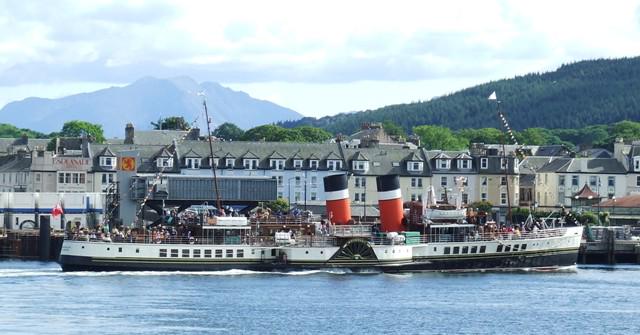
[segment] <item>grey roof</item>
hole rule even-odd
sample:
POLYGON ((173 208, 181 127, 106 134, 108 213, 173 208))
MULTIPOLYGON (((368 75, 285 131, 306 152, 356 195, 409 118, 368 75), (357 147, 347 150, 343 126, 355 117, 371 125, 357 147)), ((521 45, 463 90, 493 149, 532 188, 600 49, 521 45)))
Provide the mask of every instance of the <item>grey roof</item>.
POLYGON ((20 150, 31 151, 37 148, 45 149, 51 140, 49 139, 36 139, 20 137, 18 138, 0 138, 0 154, 9 154, 18 152, 20 150))
POLYGON ((271 159, 286 159, 286 157, 281 154, 277 151, 275 151, 268 157, 271 159))
POLYGON ((367 156, 363 153, 361 151, 357 151, 351 158, 351 160, 363 161, 367 161, 369 160, 367 156))
POLYGON ((540 146, 536 152, 534 156, 560 157, 564 157, 568 155, 570 152, 565 145, 546 145, 544 146, 540 146))
POLYGON ((248 151, 241 157, 249 159, 257 159, 260 157, 250 151, 248 151))
POLYGON ((560 158, 553 160, 538 170, 538 172, 575 173, 596 173, 619 174, 625 174, 626 171, 623 165, 615 159, 607 158, 560 158))
POLYGON ((583 150, 578 153, 579 158, 580 157, 597 158, 612 158, 613 154, 608 150, 600 148, 593 148, 591 149, 583 150))
POLYGON ((194 149, 189 148, 189 150, 182 156, 185 157, 192 158, 196 158, 203 157, 198 153, 193 150, 194 149))
POLYGON ((14 172, 27 171, 30 169, 32 160, 28 154, 27 156, 20 154, 14 154, 0 157, 0 172, 14 172))
POLYGON ((521 174, 534 174, 540 169, 555 158, 549 157, 545 157, 529 156, 524 158, 520 164, 519 169, 521 174))
POLYGON ((640 146, 638 145, 632 144, 629 153, 629 157, 635 157, 640 156, 640 146))
MULTIPOLYGON (((368 158, 370 168, 366 171, 353 171, 357 175, 368 175, 377 176, 391 174, 397 174, 403 176, 430 176, 431 171, 427 163, 424 167, 422 171, 415 172, 407 170, 407 157, 411 157, 411 153, 415 151, 411 149, 397 148, 392 148, 372 147, 374 148, 343 149, 344 154, 347 159, 347 164, 350 165, 356 155, 363 155, 368 158)), ((418 155, 422 155, 422 151, 418 151, 418 155)), ((420 160, 424 161, 424 157, 420 160)))
MULTIPOLYGON (((157 145, 161 144, 168 145, 174 141, 180 141, 186 137, 189 133, 189 131, 173 130, 134 130, 134 136, 133 143, 136 145, 157 145)), ((120 139, 111 139, 107 140, 107 144, 118 144, 123 143, 124 140, 120 139)))
POLYGON ((424 159, 417 153, 420 153, 415 151, 411 150, 413 151, 405 158, 407 161, 424 161, 424 159))

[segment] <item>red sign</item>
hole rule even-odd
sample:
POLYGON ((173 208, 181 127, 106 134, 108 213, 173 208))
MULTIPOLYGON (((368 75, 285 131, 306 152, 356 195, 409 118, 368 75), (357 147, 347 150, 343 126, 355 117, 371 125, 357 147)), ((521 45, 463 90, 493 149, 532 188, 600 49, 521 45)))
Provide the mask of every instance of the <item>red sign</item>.
POLYGON ((136 169, 136 158, 134 157, 121 157, 120 164, 120 170, 125 171, 135 171, 136 169))

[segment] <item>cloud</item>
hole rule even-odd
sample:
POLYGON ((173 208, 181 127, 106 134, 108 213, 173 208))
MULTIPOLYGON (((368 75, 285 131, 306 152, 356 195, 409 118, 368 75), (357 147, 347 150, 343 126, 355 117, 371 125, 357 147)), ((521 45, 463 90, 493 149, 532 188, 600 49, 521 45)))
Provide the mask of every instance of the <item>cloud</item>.
POLYGON ((162 76, 188 75, 200 80, 243 83, 273 81, 296 82, 341 83, 366 80, 379 81, 403 81, 521 74, 530 71, 550 70, 565 62, 587 58, 630 56, 640 54, 639 35, 640 9, 634 4, 618 3, 605 7, 599 2, 584 1, 576 8, 573 2, 541 1, 537 3, 493 1, 454 1, 443 3, 404 1, 396 3, 366 1, 301 3, 297 1, 267 2, 236 1, 222 4, 205 1, 107 1, 87 2, 67 0, 56 2, 55 6, 43 1, 0 1, 0 31, 7 32, 0 35, 0 85, 8 86, 22 84, 78 81, 129 82, 145 75, 162 76))

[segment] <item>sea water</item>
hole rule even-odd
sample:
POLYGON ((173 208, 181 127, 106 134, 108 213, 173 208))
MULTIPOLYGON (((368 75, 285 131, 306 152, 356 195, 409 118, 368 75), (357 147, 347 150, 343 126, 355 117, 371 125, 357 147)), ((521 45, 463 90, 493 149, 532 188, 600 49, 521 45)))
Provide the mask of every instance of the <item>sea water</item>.
POLYGON ((287 273, 265 273, 235 270, 219 272, 190 273, 170 272, 85 272, 63 273, 56 263, 0 261, 0 334, 480 334, 640 334, 640 266, 580 267, 551 272, 520 272, 389 274, 356 274, 343 271, 311 271, 287 273))

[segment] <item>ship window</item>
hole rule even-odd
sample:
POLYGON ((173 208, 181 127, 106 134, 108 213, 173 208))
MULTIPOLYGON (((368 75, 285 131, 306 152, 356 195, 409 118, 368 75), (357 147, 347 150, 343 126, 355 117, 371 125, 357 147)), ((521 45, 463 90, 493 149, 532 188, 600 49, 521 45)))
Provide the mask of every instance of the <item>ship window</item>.
POLYGON ((244 250, 240 249, 239 248, 236 252, 236 256, 239 258, 243 258, 244 256, 244 250))
POLYGON ((433 250, 435 253, 437 251, 437 247, 434 247, 433 250))
POLYGON ((461 247, 455 246, 453 249, 453 254, 459 254, 460 248, 461 247))
POLYGON ((159 252, 159 257, 167 257, 167 249, 160 249, 159 252))
POLYGON ((188 249, 182 249, 182 257, 185 257, 186 258, 190 256, 190 250, 188 249))
POLYGON ((486 251, 486 246, 482 245, 484 246, 480 246, 480 253, 485 253, 486 251))
POLYGON ((122 247, 119 247, 118 250, 118 252, 122 252, 122 247))
POLYGON ((511 245, 506 245, 504 251, 506 252, 510 252, 511 250, 511 245))
POLYGON ((527 246, 527 244, 522 244, 521 247, 521 251, 522 251, 526 250, 527 246))
POLYGON ((178 257, 178 249, 171 249, 171 257, 178 257))
POLYGON ((469 247, 467 246, 463 246, 462 251, 463 254, 467 254, 469 250, 469 247))
POLYGON ((517 244, 513 246, 513 251, 515 252, 519 250, 519 245, 517 244))
POLYGON ((470 253, 474 254, 477 253, 477 246, 472 246, 471 249, 470 253))
POLYGON ((271 249, 271 256, 276 256, 276 249, 271 249))
POLYGON ((254 255, 255 253, 255 249, 251 249, 251 254, 254 255))
POLYGON ((233 257, 233 249, 226 249, 226 257, 233 257))
POLYGON ((139 248, 136 248, 136 253, 139 253, 139 248))
POLYGON ((204 252, 204 257, 207 258, 211 258, 212 256, 212 250, 210 249, 205 249, 204 252))
POLYGON ((215 252, 215 257, 218 258, 222 258, 222 250, 220 249, 216 249, 215 252))
POLYGON ((445 247, 444 250, 444 254, 450 254, 450 247, 445 247))
POLYGON ((502 252, 503 246, 504 245, 498 245, 497 248, 496 252, 497 251, 498 252, 502 252))
POLYGON ((196 258, 200 258, 201 256, 201 250, 199 249, 194 249, 193 252, 193 257, 196 258))

